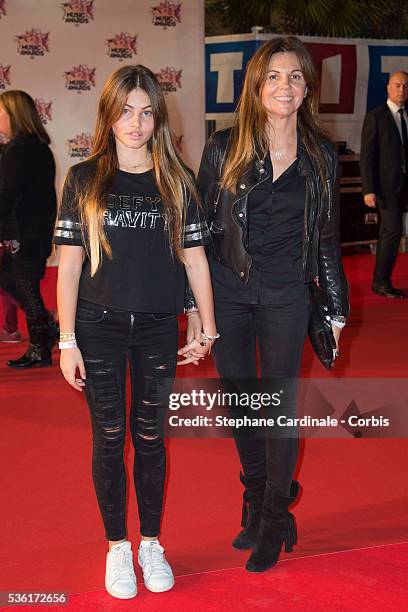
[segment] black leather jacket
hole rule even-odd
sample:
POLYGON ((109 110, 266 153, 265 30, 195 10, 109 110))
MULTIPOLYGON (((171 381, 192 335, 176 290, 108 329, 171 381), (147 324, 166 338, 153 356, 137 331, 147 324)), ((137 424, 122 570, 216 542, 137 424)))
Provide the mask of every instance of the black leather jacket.
MULTIPOLYGON (((306 193, 302 263, 302 275, 304 283, 308 283, 316 279, 326 295, 329 315, 347 317, 349 313, 349 299, 348 284, 343 271, 339 233, 339 173, 337 152, 330 141, 322 140, 321 145, 327 164, 328 174, 327 185, 325 190, 299 137, 298 154, 300 159, 301 171, 306 176, 306 193)), ((248 196, 255 186, 270 176, 259 158, 255 159, 249 168, 238 182, 235 194, 225 189, 218 188, 231 129, 215 132, 209 139, 204 149, 199 172, 198 181, 201 195, 212 237, 211 254, 236 274, 244 282, 248 282, 252 259, 248 252, 248 213, 247 208, 248 196)))

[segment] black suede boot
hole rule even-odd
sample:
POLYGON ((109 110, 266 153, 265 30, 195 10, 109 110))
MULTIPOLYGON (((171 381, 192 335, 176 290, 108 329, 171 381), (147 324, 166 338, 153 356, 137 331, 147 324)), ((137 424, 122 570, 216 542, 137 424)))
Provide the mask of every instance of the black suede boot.
POLYGON ((44 367, 52 365, 50 345, 50 338, 48 316, 38 319, 31 319, 27 318, 27 323, 29 334, 30 344, 28 349, 24 355, 18 359, 14 360, 10 360, 6 363, 10 368, 21 369, 25 369, 35 367, 44 367))
POLYGON ((240 479, 245 488, 243 499, 242 515, 241 526, 245 528, 237 535, 231 544, 236 548, 242 550, 250 549, 255 545, 261 519, 265 488, 266 484, 266 478, 247 478, 240 472, 240 479))
POLYGON ((299 483, 292 480, 290 497, 285 497, 276 493, 267 485, 258 535, 255 547, 246 564, 246 570, 253 572, 262 572, 274 566, 278 561, 283 543, 285 543, 285 552, 292 552, 294 546, 297 540, 297 534, 296 527, 293 515, 288 511, 288 507, 295 501, 299 491, 299 483))

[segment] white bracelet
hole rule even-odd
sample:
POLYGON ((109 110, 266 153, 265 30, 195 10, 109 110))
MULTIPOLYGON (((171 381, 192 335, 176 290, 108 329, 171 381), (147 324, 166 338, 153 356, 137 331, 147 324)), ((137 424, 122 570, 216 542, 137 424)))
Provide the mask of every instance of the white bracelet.
POLYGON ((67 341, 59 342, 59 349, 62 349, 77 348, 77 341, 75 340, 69 340, 67 341))
POLYGON ((343 322, 341 322, 335 319, 331 319, 331 324, 341 329, 347 325, 343 322))

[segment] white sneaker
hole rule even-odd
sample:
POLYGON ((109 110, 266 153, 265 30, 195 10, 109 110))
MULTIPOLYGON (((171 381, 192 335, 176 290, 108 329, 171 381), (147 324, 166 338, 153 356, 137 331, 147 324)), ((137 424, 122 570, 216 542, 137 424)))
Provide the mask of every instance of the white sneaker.
POLYGON ((130 542, 126 541, 119 544, 113 545, 107 555, 106 563, 105 586, 108 593, 114 597, 122 599, 127 599, 135 597, 137 593, 136 579, 133 564, 133 559, 130 542))
POLYGON ((157 540, 150 541, 145 540, 140 543, 138 554, 138 562, 143 571, 144 583, 147 589, 153 592, 163 592, 171 589, 174 585, 174 577, 171 568, 164 555, 164 549, 157 540))

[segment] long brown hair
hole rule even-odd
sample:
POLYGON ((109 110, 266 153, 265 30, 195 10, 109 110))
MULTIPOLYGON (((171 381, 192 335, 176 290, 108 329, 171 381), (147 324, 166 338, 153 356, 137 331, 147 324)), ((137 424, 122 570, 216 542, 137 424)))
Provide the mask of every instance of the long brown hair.
POLYGON ((50 138, 42 123, 34 101, 29 94, 20 90, 8 90, 0 94, 0 103, 4 108, 9 116, 11 133, 11 139, 23 134, 28 134, 35 135, 42 143, 50 145, 50 138))
POLYGON ((233 127, 231 133, 229 151, 227 155, 221 183, 222 187, 235 191, 236 185, 239 178, 245 172, 258 150, 264 155, 268 152, 269 146, 266 130, 267 114, 261 100, 262 92, 268 70, 271 57, 277 53, 288 52, 293 53, 297 56, 307 87, 307 95, 298 111, 298 126, 304 146, 323 181, 325 181, 327 172, 325 162, 320 145, 320 139, 326 136, 319 124, 317 113, 319 100, 319 83, 316 71, 310 55, 300 40, 293 36, 275 37, 260 47, 249 61, 233 127))
POLYGON ((110 75, 104 85, 98 107, 96 126, 92 151, 88 161, 95 161, 95 171, 79 194, 79 207, 81 218, 87 230, 88 238, 86 247, 91 261, 91 275, 95 274, 101 264, 103 251, 110 259, 113 255, 104 230, 104 215, 107 191, 115 172, 119 166, 112 126, 120 118, 130 92, 137 88, 144 90, 150 99, 154 122, 154 128, 152 137, 148 144, 148 148, 151 153, 156 181, 165 211, 171 252, 181 259, 182 236, 185 219, 186 198, 188 193, 198 201, 198 195, 191 175, 179 157, 173 145, 165 100, 161 87, 152 71, 142 65, 122 66, 110 75))

